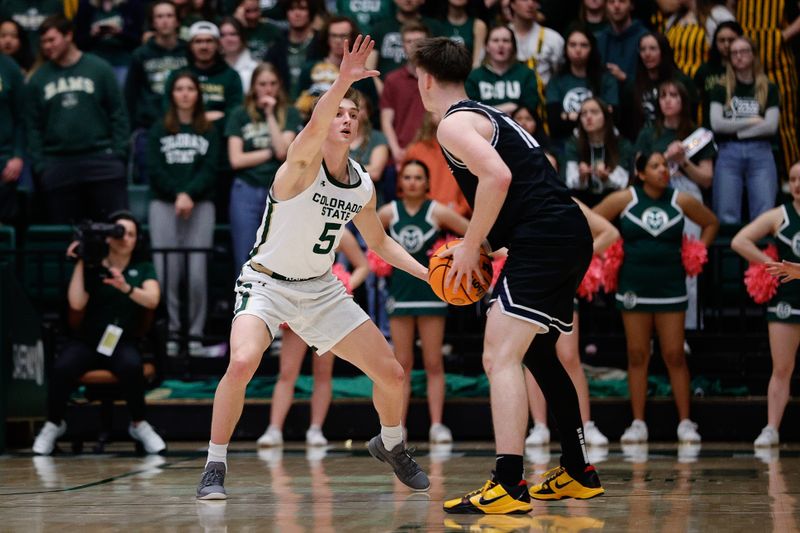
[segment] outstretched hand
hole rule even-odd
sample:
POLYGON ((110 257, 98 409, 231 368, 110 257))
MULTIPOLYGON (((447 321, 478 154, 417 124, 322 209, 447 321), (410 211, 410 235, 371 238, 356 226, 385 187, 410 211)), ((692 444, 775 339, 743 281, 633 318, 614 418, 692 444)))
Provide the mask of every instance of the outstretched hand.
POLYGON ((356 37, 351 50, 349 40, 345 40, 344 45, 344 54, 340 66, 339 73, 339 77, 346 81, 353 83, 362 79, 372 77, 376 77, 380 75, 380 71, 366 69, 365 64, 373 48, 375 43, 369 35, 363 38, 360 34, 356 37))
POLYGON ((765 262, 767 272, 772 275, 779 278, 782 283, 786 283, 790 281, 800 279, 800 263, 795 263, 787 261, 780 262, 765 262))

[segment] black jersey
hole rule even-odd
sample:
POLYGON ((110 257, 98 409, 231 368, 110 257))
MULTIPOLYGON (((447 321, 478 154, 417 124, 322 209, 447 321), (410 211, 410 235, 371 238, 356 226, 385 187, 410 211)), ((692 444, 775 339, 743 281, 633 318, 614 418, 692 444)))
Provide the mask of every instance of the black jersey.
MULTIPOLYGON (((556 242, 565 239, 591 239, 586 220, 536 141, 508 115, 492 107, 470 100, 462 100, 449 108, 445 116, 462 111, 476 112, 484 115, 491 121, 493 128, 492 145, 511 171, 511 181, 507 196, 488 237, 489 242, 495 249, 515 243, 522 245, 529 243, 556 242)), ((467 169, 466 165, 442 147, 450 169, 469 204, 474 209, 478 178, 467 169)))

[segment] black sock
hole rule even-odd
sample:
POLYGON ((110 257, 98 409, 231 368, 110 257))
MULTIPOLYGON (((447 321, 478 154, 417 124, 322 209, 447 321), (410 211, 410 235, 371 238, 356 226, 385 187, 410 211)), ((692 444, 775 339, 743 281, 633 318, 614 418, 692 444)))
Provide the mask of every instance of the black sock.
POLYGON ((536 335, 524 358, 524 363, 532 372, 543 393, 559 431, 562 451, 561 464, 573 478, 581 480, 588 461, 584 440, 583 428, 577 394, 571 379, 556 355, 555 344, 560 334, 557 330, 552 329, 545 335, 536 335))
POLYGON ((523 457, 519 455, 502 454, 496 456, 496 464, 494 476, 495 480, 504 485, 516 486, 523 478, 524 470, 523 461, 523 457))

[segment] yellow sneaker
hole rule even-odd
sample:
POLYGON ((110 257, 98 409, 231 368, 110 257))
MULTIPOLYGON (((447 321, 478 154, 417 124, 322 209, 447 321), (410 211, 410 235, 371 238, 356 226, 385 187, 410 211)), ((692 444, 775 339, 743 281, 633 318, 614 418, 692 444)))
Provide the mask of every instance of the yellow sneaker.
POLYGON ((524 479, 517 486, 507 487, 490 479, 481 488, 466 494, 462 497, 446 501, 443 506, 445 512, 461 514, 520 514, 529 513, 532 509, 527 483, 524 479))
POLYGON ((537 500, 559 500, 567 498, 582 499, 589 499, 603 494, 604 490, 600 483, 599 477, 594 467, 590 465, 586 467, 584 479, 580 482, 569 475, 563 467, 559 466, 544 473, 542 482, 531 487, 529 491, 530 497, 537 500))

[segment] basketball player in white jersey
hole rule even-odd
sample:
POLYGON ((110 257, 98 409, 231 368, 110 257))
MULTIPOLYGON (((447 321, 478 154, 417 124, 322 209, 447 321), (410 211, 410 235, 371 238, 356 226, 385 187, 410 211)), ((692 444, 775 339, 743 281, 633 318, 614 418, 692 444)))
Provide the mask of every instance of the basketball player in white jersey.
POLYGON ((350 86, 360 79, 378 76, 380 72, 364 68, 375 41, 357 36, 351 52, 347 40, 338 78, 319 100, 307 125, 288 148, 287 158, 277 172, 249 261, 244 265, 236 286, 237 300, 231 334, 231 353, 229 366, 218 386, 214 401, 208 458, 197 492, 197 499, 225 499, 226 449, 242 411, 246 387, 281 323, 285 322, 320 354, 329 350, 361 369, 374 382, 373 401, 380 418, 381 432, 369 442, 369 453, 392 467, 398 478, 413 490, 428 490, 430 481, 405 448, 401 425, 404 372, 382 334, 330 271, 344 226, 352 219, 370 248, 391 264, 421 279, 427 279, 427 271, 398 244, 387 236, 376 213, 376 199, 371 179, 362 167, 349 158, 349 144, 358 132, 358 103, 350 86))

